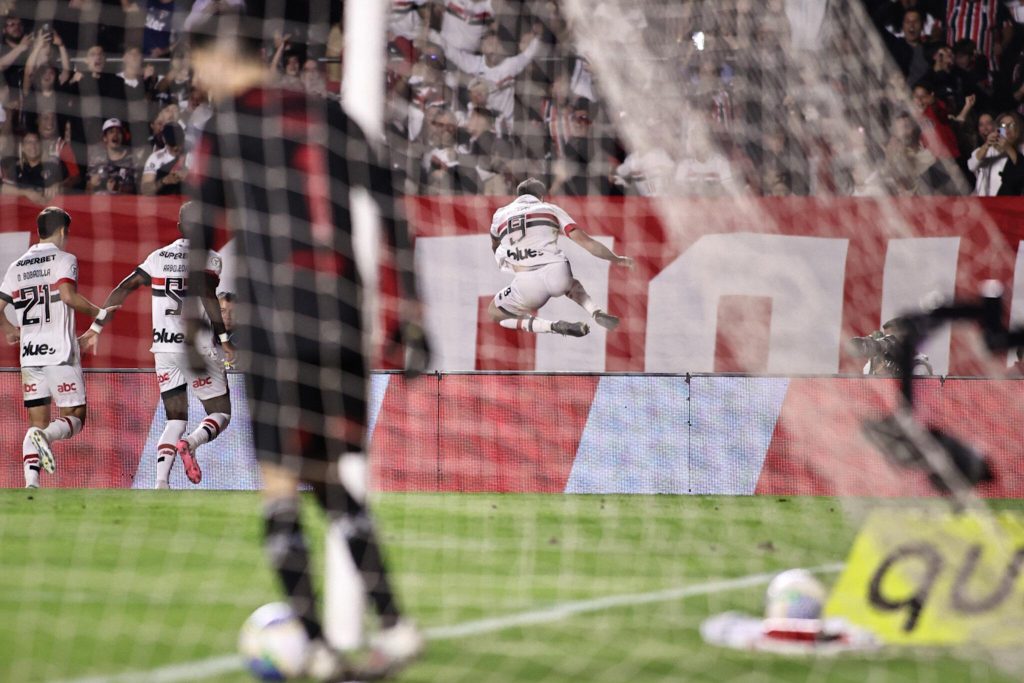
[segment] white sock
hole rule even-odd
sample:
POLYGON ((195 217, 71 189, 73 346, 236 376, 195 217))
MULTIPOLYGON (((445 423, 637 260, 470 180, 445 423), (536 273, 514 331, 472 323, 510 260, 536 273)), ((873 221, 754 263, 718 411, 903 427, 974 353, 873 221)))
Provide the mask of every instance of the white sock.
POLYGON ((365 586, 348 546, 344 525, 350 523, 347 519, 337 519, 330 522, 327 527, 325 549, 325 566, 323 626, 328 642, 334 647, 343 651, 355 650, 364 644, 364 620, 367 600, 365 586))
POLYGON ((498 322, 501 326, 509 329, 520 330, 537 333, 550 333, 553 322, 549 320, 533 317, 524 318, 504 319, 498 322))
MULTIPOLYGON (((346 526, 353 523, 349 518, 343 516, 329 521, 326 534, 325 553, 324 610, 324 628, 329 642, 335 647, 344 651, 357 649, 364 644, 364 620, 367 602, 366 589, 362 576, 353 558, 347 541, 346 526)), ((362 453, 345 452, 338 461, 338 475, 341 482, 352 497, 359 503, 365 502, 367 486, 366 456, 362 453)))
POLYGON ((49 442, 70 438, 76 435, 82 430, 83 424, 81 420, 74 416, 68 416, 55 419, 42 431, 49 442))
POLYGON ((23 441, 23 466, 26 485, 38 485, 39 479, 40 462, 37 449, 32 443, 27 431, 23 441))
POLYGON ((174 463, 176 455, 176 445, 184 432, 187 424, 185 420, 168 420, 158 442, 157 451, 156 478, 156 487, 160 488, 168 483, 169 474, 174 463))
POLYGON ((193 450, 204 444, 209 442, 216 438, 227 426, 230 421, 230 415, 223 413, 211 413, 200 423, 199 427, 188 436, 186 438, 193 450))
POLYGON ((39 475, 40 467, 38 454, 23 454, 23 465, 25 482, 26 486, 39 486, 39 475))
POLYGON ((575 302, 583 308, 592 316, 597 312, 601 310, 593 301, 589 295, 585 293, 582 293, 575 302))

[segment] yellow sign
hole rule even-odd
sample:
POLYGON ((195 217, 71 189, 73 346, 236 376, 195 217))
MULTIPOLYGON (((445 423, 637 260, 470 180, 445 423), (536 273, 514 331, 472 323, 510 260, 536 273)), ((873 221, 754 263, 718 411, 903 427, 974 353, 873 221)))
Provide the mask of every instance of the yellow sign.
POLYGON ((920 511, 877 510, 871 514, 857 536, 846 565, 827 602, 825 614, 844 618, 870 630, 889 644, 936 645, 979 642, 993 647, 1024 643, 1024 517, 1007 513, 989 515, 968 513, 960 515, 920 511))

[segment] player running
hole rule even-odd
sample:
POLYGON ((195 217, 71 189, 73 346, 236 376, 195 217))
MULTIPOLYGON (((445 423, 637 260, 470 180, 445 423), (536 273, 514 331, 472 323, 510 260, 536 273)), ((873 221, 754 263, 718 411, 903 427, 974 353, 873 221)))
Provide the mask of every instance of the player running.
MULTIPOLYGON (((150 287, 152 296, 153 351, 156 375, 167 417, 165 428, 158 442, 155 489, 169 489, 169 477, 176 455, 181 457, 189 482, 200 484, 202 472, 195 454, 198 447, 215 439, 226 429, 230 421, 231 409, 225 366, 233 364, 235 352, 222 319, 219 303, 213 295, 200 297, 206 317, 201 318, 212 326, 196 338, 196 345, 203 362, 202 370, 194 370, 191 366, 185 339, 185 320, 188 316, 188 307, 198 305, 195 298, 188 299, 188 275, 189 241, 183 237, 153 252, 107 296, 104 306, 118 307, 140 286, 150 287), (190 383, 208 415, 193 432, 184 437, 188 416, 187 387, 190 383), (219 338, 220 349, 214 343, 213 335, 219 338)), ((203 275, 214 283, 202 291, 213 292, 221 272, 221 258, 211 251, 203 275)), ((179 209, 178 230, 184 235, 183 225, 192 206, 191 201, 179 209)), ((100 332, 91 330, 83 336, 83 342, 100 332)))
POLYGON ((563 233, 594 256, 620 266, 633 268, 633 259, 617 255, 578 227, 566 212, 553 204, 544 202, 547 187, 536 178, 528 178, 517 186, 517 199, 495 212, 490 229, 492 250, 501 269, 516 272, 512 283, 495 296, 488 309, 491 319, 504 327, 536 333, 553 333, 577 337, 585 336, 591 330, 586 322, 551 321, 534 316, 534 312, 541 308, 553 297, 566 296, 586 310, 601 327, 614 331, 620 319, 600 309, 592 300, 580 282, 573 277, 569 261, 557 244, 559 233, 563 233))
MULTIPOLYGON (((0 323, 9 344, 21 343, 20 362, 22 370, 24 403, 27 408, 30 426, 23 440, 23 463, 26 488, 38 488, 40 467, 50 474, 55 473, 56 465, 51 442, 70 438, 82 431, 86 418, 86 389, 81 367, 79 342, 75 336, 75 312, 96 318, 90 330, 98 330, 115 307, 98 308, 77 292, 78 266, 76 257, 63 249, 69 240, 70 216, 58 207, 47 207, 37 215, 37 229, 40 240, 9 267, 0 286, 0 323), (17 325, 12 325, 5 314, 8 304, 14 308, 17 325), (51 406, 55 398, 60 416, 51 422, 51 406)), ((81 350, 94 350, 94 343, 83 335, 81 350)))

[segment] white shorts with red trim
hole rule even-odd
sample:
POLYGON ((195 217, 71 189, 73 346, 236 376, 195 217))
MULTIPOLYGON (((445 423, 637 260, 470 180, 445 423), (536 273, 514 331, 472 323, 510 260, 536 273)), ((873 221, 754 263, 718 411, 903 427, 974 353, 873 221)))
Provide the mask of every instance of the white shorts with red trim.
POLYGON ((226 372, 222 355, 218 347, 203 351, 205 368, 203 372, 195 372, 190 366, 187 353, 154 352, 156 376, 161 394, 185 385, 191 387, 202 401, 225 395, 228 390, 226 372))
POLYGON ((494 298, 494 302, 497 307, 511 314, 519 316, 531 315, 546 304, 552 298, 565 295, 570 289, 573 278, 570 265, 567 260, 540 266, 533 270, 517 272, 510 286, 500 291, 494 298))
POLYGON ((31 367, 22 367, 23 391, 23 398, 26 404, 39 405, 47 403, 49 399, 59 407, 73 407, 86 404, 86 391, 82 367, 77 363, 59 365, 31 367))

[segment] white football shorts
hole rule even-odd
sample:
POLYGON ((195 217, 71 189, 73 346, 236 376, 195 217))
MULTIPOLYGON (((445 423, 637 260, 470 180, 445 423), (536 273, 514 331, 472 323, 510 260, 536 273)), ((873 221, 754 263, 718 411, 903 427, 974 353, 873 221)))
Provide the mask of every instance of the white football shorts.
POLYGON ((155 370, 161 394, 187 384, 201 400, 206 400, 224 395, 228 390, 226 372, 220 348, 213 348, 202 351, 205 363, 205 371, 197 373, 191 369, 187 353, 155 352, 155 370))
POLYGON ((42 405, 52 401, 59 407, 73 407, 86 404, 86 391, 83 373, 79 363, 48 366, 22 367, 23 389, 23 396, 26 406, 42 405))
POLYGON ((571 268, 568 260, 544 265, 533 270, 517 272, 510 286, 500 291, 494 298, 494 302, 497 307, 517 316, 531 315, 546 304, 552 298, 564 295, 569 291, 573 280, 571 268))

